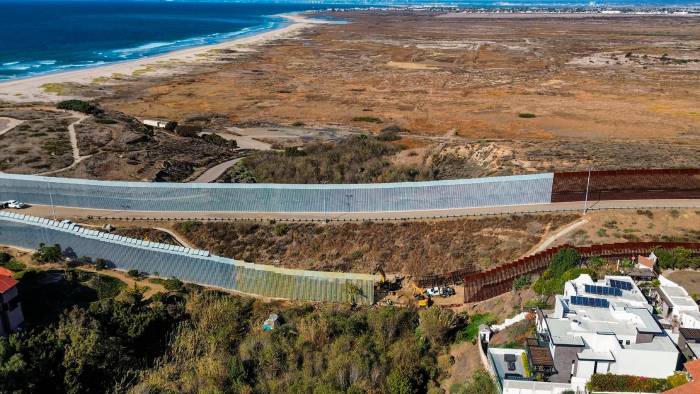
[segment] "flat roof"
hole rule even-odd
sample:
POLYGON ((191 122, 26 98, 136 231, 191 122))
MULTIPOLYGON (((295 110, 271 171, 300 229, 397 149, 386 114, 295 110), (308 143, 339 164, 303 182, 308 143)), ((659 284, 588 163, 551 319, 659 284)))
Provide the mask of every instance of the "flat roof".
POLYGON ((641 308, 634 308, 628 307, 624 310, 637 316, 641 319, 643 326, 637 326, 637 330, 640 332, 647 333, 661 334, 662 330, 660 326, 656 320, 647 309, 641 308))
POLYGON ((582 351, 577 354, 578 359, 583 360, 609 361, 615 361, 614 357, 610 351, 594 351, 591 349, 587 349, 582 351))
POLYGON ((549 328, 550 338, 555 345, 584 346, 584 342, 582 338, 578 336, 575 336, 568 334, 571 329, 570 321, 566 318, 562 319, 558 319, 546 318, 546 321, 549 328))

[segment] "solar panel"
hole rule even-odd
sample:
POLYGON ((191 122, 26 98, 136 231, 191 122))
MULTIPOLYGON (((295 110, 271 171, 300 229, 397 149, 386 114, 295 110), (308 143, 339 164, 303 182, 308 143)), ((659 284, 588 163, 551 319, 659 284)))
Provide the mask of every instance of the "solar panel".
POLYGON ((601 295, 606 295, 621 296, 622 294, 621 289, 617 288, 604 286, 590 285, 584 285, 586 293, 601 295))
POLYGON ((576 296, 571 296, 571 303, 574 305, 588 306, 604 308, 608 308, 609 304, 608 300, 588 297, 576 296))
POLYGON ((614 288, 618 288, 624 290, 632 290, 632 285, 630 282, 612 279, 609 280, 610 286, 614 288))

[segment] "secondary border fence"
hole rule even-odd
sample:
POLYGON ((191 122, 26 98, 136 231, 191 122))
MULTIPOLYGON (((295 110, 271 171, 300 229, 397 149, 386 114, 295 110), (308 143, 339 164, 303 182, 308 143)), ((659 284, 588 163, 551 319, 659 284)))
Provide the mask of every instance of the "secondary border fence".
POLYGON ((82 179, 56 178, 0 173, 0 200, 17 200, 31 204, 123 211, 192 212, 327 213, 422 211, 537 204, 549 203, 551 197, 552 173, 436 181, 362 184, 202 184, 95 181, 82 179))
POLYGON ((671 199, 693 199, 700 198, 700 169, 645 169, 643 170, 619 170, 609 171, 555 172, 553 180, 551 202, 565 202, 584 201, 588 193, 588 201, 609 200, 671 199))
POLYGON ((288 269, 240 261, 212 255, 208 251, 192 249, 181 246, 150 242, 84 228, 73 224, 15 213, 0 211, 0 244, 36 250, 40 242, 48 245, 59 244, 67 257, 78 258, 87 256, 93 259, 105 259, 110 267, 125 270, 135 269, 153 276, 176 277, 183 281, 272 298, 312 301, 341 302, 352 302, 371 305, 375 300, 374 286, 378 278, 372 275, 288 269))
MULTIPOLYGON (((565 244, 531 255, 503 265, 497 266, 482 272, 466 274, 462 278, 464 285, 464 302, 472 302, 485 300, 510 291, 514 280, 523 275, 540 273, 546 270, 551 263, 554 255, 560 250, 566 248, 572 248, 577 250, 582 258, 603 257, 626 257, 649 253, 657 248, 670 249, 681 247, 692 250, 696 253, 700 253, 700 243, 682 242, 629 242, 625 243, 598 244, 586 247, 577 247, 565 244)), ((437 278, 430 278, 430 281, 422 281, 420 278, 417 282, 424 286, 438 285, 437 278)), ((446 280, 453 280, 454 276, 449 274, 442 277, 446 280)))

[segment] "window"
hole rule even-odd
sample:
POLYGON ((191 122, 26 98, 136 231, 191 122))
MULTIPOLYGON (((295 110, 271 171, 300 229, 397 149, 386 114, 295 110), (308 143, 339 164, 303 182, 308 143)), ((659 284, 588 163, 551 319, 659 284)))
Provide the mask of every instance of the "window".
POLYGON ((626 345, 630 345, 630 340, 626 340, 626 345))

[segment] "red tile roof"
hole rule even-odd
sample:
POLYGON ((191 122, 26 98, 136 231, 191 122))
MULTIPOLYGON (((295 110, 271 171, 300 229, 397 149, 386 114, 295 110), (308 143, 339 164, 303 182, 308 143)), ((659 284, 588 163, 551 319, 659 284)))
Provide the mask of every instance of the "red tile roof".
POLYGON ((663 394, 695 394, 700 393, 700 360, 694 360, 689 362, 685 363, 685 367, 689 374, 691 375, 692 379, 691 381, 685 384, 663 392, 663 394))
POLYGON ((3 294, 17 285, 17 281, 10 277, 4 276, 0 276, 0 294, 3 294))
POLYGON ((638 263, 641 265, 646 267, 650 269, 653 269, 655 262, 654 260, 647 257, 643 256, 640 255, 638 258, 638 263))
POLYGON ((13 272, 3 267, 0 267, 0 276, 11 277, 13 276, 13 272))

